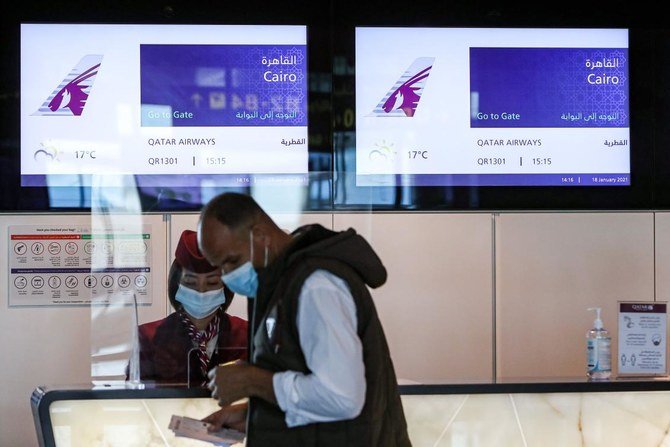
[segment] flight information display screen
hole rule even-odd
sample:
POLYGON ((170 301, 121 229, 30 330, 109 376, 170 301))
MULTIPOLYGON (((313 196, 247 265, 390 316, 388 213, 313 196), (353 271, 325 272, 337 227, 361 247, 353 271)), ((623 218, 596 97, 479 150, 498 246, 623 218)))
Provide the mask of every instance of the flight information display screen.
POLYGON ((355 32, 356 94, 356 186, 630 186, 629 46, 627 29, 407 28, 358 27, 355 32))
POLYGON ((264 182, 307 184, 308 169, 307 116, 307 55, 306 26, 240 25, 113 25, 21 24, 21 186, 69 186, 74 178, 84 183, 111 175, 138 175, 147 184, 173 186, 200 186, 203 181, 224 186, 245 186, 262 178, 264 182))

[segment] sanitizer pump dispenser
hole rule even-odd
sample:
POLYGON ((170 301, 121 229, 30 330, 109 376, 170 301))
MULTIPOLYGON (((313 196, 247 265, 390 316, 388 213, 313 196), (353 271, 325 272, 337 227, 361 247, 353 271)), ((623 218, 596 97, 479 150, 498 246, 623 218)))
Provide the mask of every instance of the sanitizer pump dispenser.
POLYGON ((601 308, 597 307, 587 309, 596 311, 596 318, 594 322, 593 328, 586 333, 587 343, 587 374, 590 379, 597 380, 605 380, 610 378, 611 374, 611 337, 608 331, 603 327, 603 323, 601 319, 601 308))

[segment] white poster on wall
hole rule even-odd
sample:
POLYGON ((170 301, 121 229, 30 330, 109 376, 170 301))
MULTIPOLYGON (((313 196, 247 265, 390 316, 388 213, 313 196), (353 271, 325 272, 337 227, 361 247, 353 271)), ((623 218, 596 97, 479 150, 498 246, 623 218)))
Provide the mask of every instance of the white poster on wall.
POLYGON ((667 302, 619 302, 618 336, 618 369, 619 375, 629 375, 636 376, 651 375, 655 376, 667 374, 667 364, 666 360, 667 346, 666 340, 667 336, 667 302))
POLYGON ((8 297, 10 307, 25 306, 47 306, 133 303, 135 298, 138 304, 151 304, 151 225, 143 225, 140 233, 134 228, 117 227, 113 229, 76 225, 43 226, 37 225, 19 225, 8 227, 8 248, 9 266, 8 297))

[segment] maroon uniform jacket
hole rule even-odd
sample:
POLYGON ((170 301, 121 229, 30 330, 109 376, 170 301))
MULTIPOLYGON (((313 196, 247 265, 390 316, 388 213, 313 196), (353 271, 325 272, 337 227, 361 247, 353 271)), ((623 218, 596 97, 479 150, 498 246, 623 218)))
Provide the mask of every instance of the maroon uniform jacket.
MULTIPOLYGON (((144 324, 139 326, 140 362, 140 377, 142 381, 152 381, 173 384, 188 384, 192 386, 202 386, 207 379, 201 369, 198 358, 197 351, 194 347, 186 326, 181 320, 179 315, 175 312, 164 319, 144 324)), ((208 370, 219 364, 238 359, 247 360, 247 321, 221 312, 217 346, 209 362, 208 370)))

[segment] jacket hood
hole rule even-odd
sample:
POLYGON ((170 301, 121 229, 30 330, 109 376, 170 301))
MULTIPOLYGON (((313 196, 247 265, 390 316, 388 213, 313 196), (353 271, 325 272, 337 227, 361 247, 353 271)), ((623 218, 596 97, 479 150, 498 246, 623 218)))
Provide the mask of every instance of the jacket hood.
POLYGON ((387 278, 387 272, 381 260, 367 241, 352 228, 345 231, 337 232, 329 230, 318 224, 314 224, 301 227, 292 233, 295 238, 290 249, 291 252, 288 257, 288 265, 301 259, 313 257, 335 260, 346 264, 358 274, 369 287, 374 288, 379 287, 385 283, 387 278))

